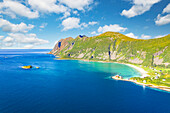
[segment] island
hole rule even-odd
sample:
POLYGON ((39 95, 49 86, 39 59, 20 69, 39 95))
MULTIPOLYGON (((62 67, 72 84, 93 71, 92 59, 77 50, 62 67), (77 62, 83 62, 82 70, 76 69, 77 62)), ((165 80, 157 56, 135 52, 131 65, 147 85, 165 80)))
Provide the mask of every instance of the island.
POLYGON ((53 49, 49 54, 52 54, 61 57, 58 59, 65 59, 78 60, 102 62, 112 62, 121 63, 130 66, 134 68, 140 72, 142 76, 140 77, 133 77, 127 80, 119 76, 115 77, 112 78, 122 80, 133 82, 138 84, 160 89, 163 90, 170 91, 170 34, 166 36, 160 38, 148 39, 136 39, 128 37, 120 33, 116 32, 106 32, 104 33, 97 36, 89 37, 88 37, 84 35, 80 35, 75 38, 70 37, 63 39, 59 40, 58 42, 53 49))

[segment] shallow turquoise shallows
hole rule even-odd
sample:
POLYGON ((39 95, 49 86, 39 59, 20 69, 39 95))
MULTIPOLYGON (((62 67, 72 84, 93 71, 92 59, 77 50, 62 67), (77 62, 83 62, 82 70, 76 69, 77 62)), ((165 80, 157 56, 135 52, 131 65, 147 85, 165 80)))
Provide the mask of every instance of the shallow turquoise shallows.
POLYGON ((130 82, 113 80, 111 76, 118 74, 126 78, 134 76, 140 76, 139 72, 132 68, 122 64, 113 63, 109 63, 89 62, 74 60, 55 60, 55 57, 53 55, 45 54, 51 50, 0 50, 0 113, 170 113, 170 93, 156 90, 147 87, 143 87, 130 82), (28 70, 20 68, 27 65, 31 65, 34 67, 28 70), (41 67, 37 70, 36 67, 41 67))

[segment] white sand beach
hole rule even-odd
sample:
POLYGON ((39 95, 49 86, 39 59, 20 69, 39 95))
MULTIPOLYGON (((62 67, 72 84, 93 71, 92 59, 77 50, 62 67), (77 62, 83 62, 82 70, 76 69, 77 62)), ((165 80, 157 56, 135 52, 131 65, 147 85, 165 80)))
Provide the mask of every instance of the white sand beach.
POLYGON ((122 63, 129 66, 135 69, 140 72, 142 76, 140 77, 142 78, 150 76, 150 75, 147 74, 148 72, 144 70, 144 69, 131 64, 128 64, 122 63))

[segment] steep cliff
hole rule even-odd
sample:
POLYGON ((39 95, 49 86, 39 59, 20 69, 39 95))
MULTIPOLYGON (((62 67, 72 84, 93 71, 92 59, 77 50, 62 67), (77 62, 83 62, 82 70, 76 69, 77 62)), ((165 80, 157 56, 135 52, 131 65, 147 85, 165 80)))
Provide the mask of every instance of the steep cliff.
POLYGON ((50 53, 56 55, 62 50, 68 46, 70 41, 74 40, 73 39, 72 37, 70 37, 63 39, 59 40, 53 49, 50 53))
POLYGON ((84 59, 95 60, 114 61, 123 62, 146 65, 153 66, 164 66, 169 67, 170 65, 170 35, 160 38, 144 40, 140 39, 135 39, 131 38, 119 33, 115 32, 107 32, 100 35, 92 37, 80 36, 74 39, 72 38, 61 39, 56 45, 52 51, 51 52, 52 54, 57 55, 64 58, 69 58, 84 59))

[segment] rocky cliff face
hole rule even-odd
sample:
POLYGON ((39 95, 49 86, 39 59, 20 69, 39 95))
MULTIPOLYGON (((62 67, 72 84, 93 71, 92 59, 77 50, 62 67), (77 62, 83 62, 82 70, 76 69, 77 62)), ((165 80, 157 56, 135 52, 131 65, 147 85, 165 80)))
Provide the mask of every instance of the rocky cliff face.
POLYGON ((61 50, 62 50, 66 47, 68 46, 70 40, 71 41, 74 39, 71 37, 70 37, 63 39, 59 40, 53 49, 50 53, 55 55, 59 54, 61 50))
POLYGON ((145 40, 131 38, 119 33, 111 32, 107 32, 97 36, 93 37, 79 36, 77 38, 73 39, 74 38, 69 38, 63 39, 59 41, 51 52, 51 53, 55 55, 59 55, 61 57, 74 58, 81 59, 100 60, 111 61, 126 62, 137 64, 148 65, 157 66, 155 65, 166 66, 170 66, 170 35, 161 38, 145 40))

